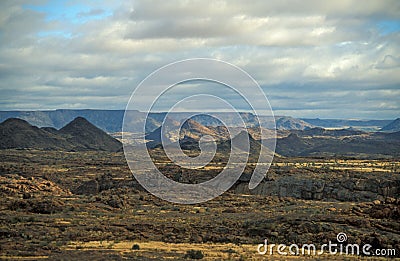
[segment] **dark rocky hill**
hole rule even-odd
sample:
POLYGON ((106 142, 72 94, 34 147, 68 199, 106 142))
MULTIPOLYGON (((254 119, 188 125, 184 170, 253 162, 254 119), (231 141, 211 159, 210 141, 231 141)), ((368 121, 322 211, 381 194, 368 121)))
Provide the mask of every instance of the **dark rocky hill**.
POLYGON ((232 138, 232 140, 220 141, 218 145, 218 148, 227 153, 229 153, 231 149, 231 145, 236 144, 233 149, 237 149, 243 151, 248 151, 250 155, 250 157, 256 157, 260 154, 260 150, 262 145, 259 141, 255 140, 247 131, 243 130, 241 132, 232 138))
MULTIPOLYGON (((223 139, 223 138, 214 128, 210 128, 203 125, 198 122, 191 119, 188 120, 183 123, 181 128, 179 131, 179 122, 171 119, 167 118, 168 123, 165 128, 164 133, 163 132, 164 137, 168 143, 172 143, 180 141, 183 139, 188 140, 190 137, 190 140, 196 140, 196 143, 202 136, 209 135, 213 137, 218 140, 223 139)), ((162 143, 161 136, 161 132, 162 126, 152 132, 146 135, 146 139, 151 141, 147 144, 150 148, 158 145, 162 143)))
POLYGON ((50 133, 54 134, 58 134, 58 130, 56 128, 50 127, 42 127, 41 129, 50 133))
POLYGON ((303 130, 314 127, 313 126, 313 125, 302 120, 293 118, 291 117, 276 117, 276 128, 282 130, 303 130))
POLYGON ((11 118, 6 120, 0 124, 0 148, 3 149, 17 148, 20 149, 26 148, 45 149, 55 150, 56 149, 72 149, 74 146, 63 137, 59 135, 54 134, 31 125, 24 120, 13 118, 11 118))
MULTIPOLYGON (((162 143, 162 135, 161 137, 162 131, 162 127, 160 126, 153 131, 148 133, 145 137, 145 139, 149 141, 146 145, 150 148, 154 148, 162 143)), ((166 133, 164 133, 165 138, 170 142, 173 142, 178 140, 178 133, 166 130, 166 133)), ((166 117, 165 121, 167 125, 167 126, 174 127, 179 127, 179 122, 176 121, 166 117)))
POLYGON ((74 150, 78 151, 85 150, 117 151, 121 149, 122 145, 119 141, 113 138, 83 118, 79 117, 68 124, 63 128, 59 130, 50 127, 40 128, 31 125, 24 120, 14 118, 8 119, 0 124, 0 149, 9 149, 13 148, 22 149, 28 148, 33 149, 60 150, 65 150, 69 151, 74 150))
POLYGON ((93 150, 114 151, 118 151, 123 145, 117 140, 113 138, 103 131, 92 124, 83 117, 78 117, 64 127, 59 130, 59 133, 65 137, 68 141, 74 144, 77 149, 82 150, 93 150))
POLYGON ((292 133, 288 137, 282 138, 277 140, 276 151, 278 153, 284 156, 296 156, 300 154, 302 152, 306 150, 310 149, 311 145, 308 139, 307 140, 300 137, 296 134, 292 133))
POLYGON ((260 142, 255 140, 248 132, 243 130, 239 134, 235 136, 232 140, 233 143, 237 144, 237 148, 245 151, 247 150, 247 146, 249 146, 250 152, 251 153, 259 153, 261 147, 261 143, 260 142), (248 140, 247 142, 247 138, 248 136, 248 140))
POLYGON ((397 118, 397 119, 385 126, 380 129, 380 131, 391 132, 396 132, 400 131, 400 118, 397 118))

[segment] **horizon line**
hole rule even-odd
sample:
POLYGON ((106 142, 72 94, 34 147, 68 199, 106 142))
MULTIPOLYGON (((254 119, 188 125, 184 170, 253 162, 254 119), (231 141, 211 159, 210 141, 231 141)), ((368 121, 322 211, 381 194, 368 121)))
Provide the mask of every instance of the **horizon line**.
MULTIPOLYGON (((80 108, 73 109, 69 108, 60 108, 58 109, 43 109, 21 110, 0 110, 0 112, 40 112, 61 111, 126 111, 126 109, 102 109, 80 108)), ((288 115, 279 115, 273 114, 274 117, 291 117, 297 119, 310 119, 317 120, 315 119, 324 120, 344 120, 361 121, 384 120, 391 120, 400 118, 400 117, 377 119, 378 118, 368 118, 370 119, 362 118, 334 118, 332 117, 328 118, 322 117, 324 118, 318 117, 296 117, 288 115)), ((208 112, 192 111, 175 111, 174 113, 206 113, 208 112)), ((224 111, 220 112, 216 111, 207 111, 213 113, 232 113, 229 111, 224 111)), ((149 113, 166 113, 169 111, 153 111, 149 113)), ((242 113, 250 113, 254 115, 251 111, 236 111, 242 113)), ((259 116, 273 117, 271 115, 264 115, 260 114, 259 116)), ((131 111, 146 112, 136 109, 134 110, 129 110, 131 111)))

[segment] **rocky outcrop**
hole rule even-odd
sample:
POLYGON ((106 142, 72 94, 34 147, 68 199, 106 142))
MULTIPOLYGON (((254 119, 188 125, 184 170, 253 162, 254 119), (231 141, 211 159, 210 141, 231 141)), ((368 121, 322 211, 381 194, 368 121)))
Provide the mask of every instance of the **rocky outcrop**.
POLYGON ((358 176, 337 179, 320 177, 322 178, 309 177, 306 175, 282 175, 269 180, 265 180, 253 190, 249 190, 247 179, 250 179, 250 175, 240 177, 240 181, 233 190, 237 193, 244 194, 250 194, 285 197, 290 197, 309 200, 327 200, 350 201, 360 202, 364 201, 383 200, 388 197, 398 198, 400 195, 400 177, 394 175, 392 179, 380 179, 372 177, 361 178, 358 176))
POLYGON ((74 194, 85 195, 94 195, 98 193, 99 191, 99 184, 97 180, 90 180, 85 182, 84 182, 74 190, 73 191, 74 194))
POLYGON ((53 196, 55 195, 62 196, 66 196, 71 195, 70 191, 62 188, 53 182, 42 178, 36 177, 32 177, 26 178, 16 174, 10 175, 0 176, 0 196, 13 196, 20 195, 25 198, 29 198, 35 195, 49 195, 53 196))
POLYGON ((95 195, 100 193, 104 191, 120 188, 126 188, 126 187, 135 189, 140 190, 144 190, 135 179, 115 179, 109 174, 105 174, 100 177, 82 182, 78 187, 72 190, 73 194, 84 195, 95 195))

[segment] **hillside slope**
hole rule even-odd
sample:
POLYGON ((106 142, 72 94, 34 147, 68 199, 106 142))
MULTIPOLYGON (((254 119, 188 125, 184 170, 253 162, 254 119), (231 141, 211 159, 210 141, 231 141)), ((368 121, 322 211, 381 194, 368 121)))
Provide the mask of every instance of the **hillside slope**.
POLYGON ((380 131, 391 132, 396 132, 400 131, 400 118, 395 119, 393 122, 392 122, 385 126, 380 129, 380 131))
POLYGON ((0 124, 0 149, 34 149, 57 150, 77 151, 88 150, 117 151, 122 148, 122 144, 117 140, 113 138, 103 131, 92 124, 84 118, 78 117, 61 129, 57 130, 53 128, 40 128, 31 125, 24 120, 15 118, 8 119, 1 123, 0 124))

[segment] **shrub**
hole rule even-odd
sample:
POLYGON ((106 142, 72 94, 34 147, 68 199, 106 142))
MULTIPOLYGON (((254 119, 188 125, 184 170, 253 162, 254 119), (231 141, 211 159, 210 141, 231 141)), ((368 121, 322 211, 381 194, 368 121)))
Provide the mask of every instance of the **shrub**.
POLYGON ((185 255, 184 258, 191 259, 202 259, 204 256, 201 250, 188 250, 185 255))
POLYGON ((140 250, 140 246, 138 244, 134 244, 132 247, 132 250, 140 250))

